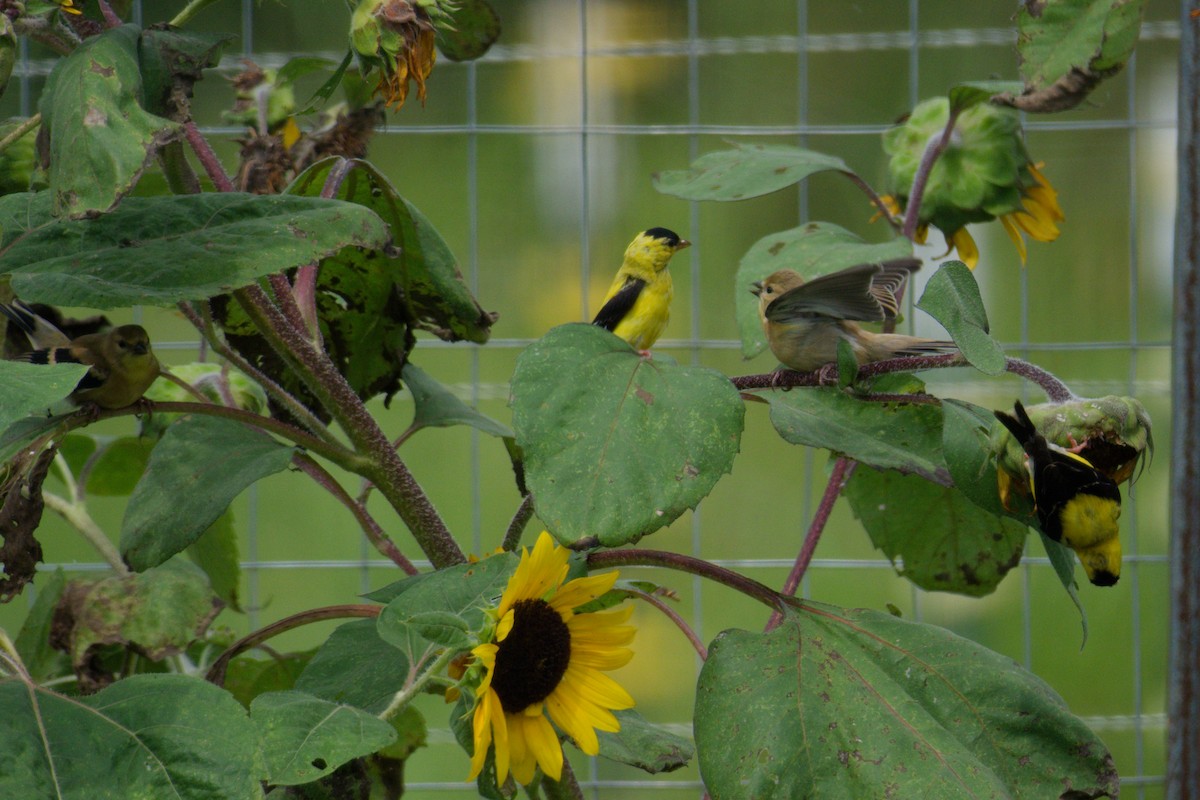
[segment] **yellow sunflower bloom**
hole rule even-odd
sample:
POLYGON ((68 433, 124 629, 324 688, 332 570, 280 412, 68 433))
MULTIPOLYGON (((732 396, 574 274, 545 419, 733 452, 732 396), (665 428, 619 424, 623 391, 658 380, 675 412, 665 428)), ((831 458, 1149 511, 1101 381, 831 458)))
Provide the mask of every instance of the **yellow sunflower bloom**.
POLYGON ((626 665, 634 653, 628 648, 636 630, 626 624, 633 608, 613 612, 576 614, 574 610, 610 590, 618 577, 616 572, 580 578, 565 583, 569 550, 556 546, 548 533, 542 532, 532 552, 525 550, 496 608, 489 612, 497 622, 489 640, 471 650, 480 679, 474 690, 472 764, 468 780, 477 777, 483 769, 489 749, 494 748, 497 782, 503 783, 510 771, 516 780, 526 785, 534 779, 537 767, 553 780, 561 779, 563 755, 555 725, 585 753, 593 756, 600 750, 596 730, 617 732, 621 725, 611 711, 632 708, 634 699, 605 672, 626 665))
POLYGON ((1058 223, 1064 221, 1065 217, 1058 203, 1057 192, 1040 171, 1041 164, 1027 164, 1027 169, 1035 181, 1035 185, 1021 188, 1021 192, 1023 209, 1002 215, 1000 219, 1007 233, 1016 246, 1023 265, 1026 260, 1026 246, 1021 232, 1038 241, 1045 242, 1055 241, 1060 234, 1058 223))

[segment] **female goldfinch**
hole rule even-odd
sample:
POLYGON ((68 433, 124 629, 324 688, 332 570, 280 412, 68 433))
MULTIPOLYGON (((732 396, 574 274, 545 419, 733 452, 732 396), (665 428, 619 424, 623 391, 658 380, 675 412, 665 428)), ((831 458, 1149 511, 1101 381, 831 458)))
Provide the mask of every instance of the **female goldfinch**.
POLYGON ((691 245, 669 229, 655 227, 638 234, 625 251, 623 262, 592 324, 605 328, 626 341, 636 350, 646 352, 660 336, 669 318, 669 305, 673 295, 672 281, 668 268, 669 261, 676 252, 691 245))
POLYGON ((771 351, 786 367, 799 372, 809 372, 836 360, 839 339, 849 340, 859 365, 904 355, 925 355, 955 349, 953 342, 932 340, 900 334, 876 334, 863 329, 852 320, 878 322, 893 318, 899 313, 896 292, 911 273, 919 268, 921 262, 910 258, 854 266, 806 281, 795 270, 779 270, 762 281, 753 283, 751 291, 759 298, 760 319, 771 351))
POLYGON ((1065 544, 1075 551, 1084 567, 1090 582, 1098 586, 1111 586, 1118 582, 1121 565, 1121 549, 1118 527, 1121 499, 1117 484, 1092 466, 1085 458, 1048 442, 1036 429, 1019 400, 1014 406, 1015 416, 999 411, 993 413, 1015 438, 1027 454, 1026 467, 1040 528, 1051 539, 1065 544))
POLYGON ((36 364, 85 363, 91 367, 69 396, 72 401, 81 406, 91 405, 103 409, 123 408, 138 401, 160 373, 160 365, 152 351, 147 331, 139 325, 123 325, 106 332, 88 334, 71 339, 20 301, 15 301, 10 305, 0 304, 0 311, 21 329, 35 349, 20 355, 15 359, 36 364))

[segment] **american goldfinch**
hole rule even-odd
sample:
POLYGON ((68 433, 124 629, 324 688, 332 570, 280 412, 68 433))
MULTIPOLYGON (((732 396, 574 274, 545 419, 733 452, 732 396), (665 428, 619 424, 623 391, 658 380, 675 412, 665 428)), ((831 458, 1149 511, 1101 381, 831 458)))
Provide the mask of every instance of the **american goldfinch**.
POLYGON ((91 367, 69 396, 76 404, 108 409, 123 408, 138 401, 160 373, 160 365, 152 351, 147 331, 139 325, 123 325, 102 333, 88 334, 71 339, 20 301, 15 301, 10 305, 0 304, 0 311, 21 329, 35 349, 17 356, 17 360, 36 364, 77 363, 87 364, 91 367))
POLYGON ((898 304, 895 294, 911 272, 919 269, 920 263, 917 259, 899 259, 880 263, 861 264, 806 281, 794 270, 779 270, 762 281, 754 282, 751 290, 759 299, 760 320, 772 353, 789 369, 807 373, 836 360, 839 339, 849 341, 859 365, 903 355, 925 355, 954 349, 954 343, 898 334, 876 334, 863 329, 853 321, 881 322, 897 316, 898 304))
POLYGON ((1076 552, 1091 582, 1098 586, 1111 586, 1118 582, 1121 565, 1121 548, 1118 531, 1121 497, 1116 483, 1093 467, 1085 458, 1049 442, 1036 429, 1019 400, 1014 406, 1015 416, 999 411, 993 413, 1016 439, 1027 455, 1026 464, 1040 529, 1050 538, 1066 545, 1076 552))
POLYGON ((626 341, 635 349, 643 352, 652 346, 661 334, 669 318, 669 305, 673 295, 673 287, 668 265, 672 255, 692 244, 668 229, 655 227, 638 234, 625 251, 623 263, 617 273, 592 324, 605 328, 626 341))

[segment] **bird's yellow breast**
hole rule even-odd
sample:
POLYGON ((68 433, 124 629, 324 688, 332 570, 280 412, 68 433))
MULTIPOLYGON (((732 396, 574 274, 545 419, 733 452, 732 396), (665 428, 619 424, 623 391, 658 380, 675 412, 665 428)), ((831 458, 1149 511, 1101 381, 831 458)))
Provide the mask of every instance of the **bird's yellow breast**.
MULTIPOLYGON (((612 331, 615 335, 624 339, 635 349, 641 350, 649 349, 663 332, 669 319, 669 309, 673 294, 673 285, 669 271, 664 269, 656 274, 643 288, 630 311, 617 325, 612 331)), ((610 298, 621 287, 615 282, 610 292, 610 298)))
POLYGON ((1087 494, 1078 494, 1063 506, 1060 514, 1063 542, 1076 549, 1093 547, 1118 536, 1119 526, 1120 506, 1110 499, 1087 494))

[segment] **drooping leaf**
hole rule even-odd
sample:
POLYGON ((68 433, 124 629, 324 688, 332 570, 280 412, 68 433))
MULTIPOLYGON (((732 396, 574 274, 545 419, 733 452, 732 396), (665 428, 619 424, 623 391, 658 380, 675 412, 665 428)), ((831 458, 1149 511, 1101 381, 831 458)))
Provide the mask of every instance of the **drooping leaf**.
POLYGON ((346 703, 371 713, 381 712, 402 687, 409 670, 410 662, 403 652, 381 639, 374 619, 361 619, 341 624, 320 647, 295 682, 295 689, 337 703, 346 703))
POLYGON ((221 515, 236 496, 257 480, 285 469, 290 462, 294 450, 260 431, 226 419, 200 415, 186 415, 171 426, 152 452, 146 471, 130 498, 122 525, 120 548, 123 558, 134 569, 141 570, 161 563, 190 545, 221 515))
POLYGON ((76 671, 85 686, 103 685, 112 679, 91 660, 92 649, 100 645, 117 644, 133 648, 146 657, 155 660, 180 652, 192 641, 200 636, 220 609, 220 603, 214 598, 205 575, 193 565, 177 560, 138 574, 105 577, 98 580, 77 579, 70 582, 62 595, 55 619, 56 636, 66 644, 76 671))
POLYGON ((35 584, 36 596, 14 641, 15 648, 32 679, 38 682, 60 675, 68 668, 66 656, 50 643, 54 613, 67 581, 63 570, 60 566, 52 572, 43 574, 35 584))
POLYGON ((896 568, 899 574, 926 590, 949 591, 970 596, 983 596, 991 593, 1007 573, 1019 563, 1028 531, 1027 526, 1005 516, 989 513, 971 502, 956 488, 937 485, 916 476, 907 476, 891 470, 881 472, 859 466, 842 492, 874 544, 894 563, 900 560, 904 566, 896 568))
POLYGON ((596 731, 599 742, 599 755, 610 760, 636 767, 650 774, 670 772, 686 765, 695 756, 695 748, 688 738, 672 732, 661 726, 650 723, 634 710, 613 711, 620 723, 620 730, 615 733, 596 731))
POLYGON ((1088 637, 1088 619, 1078 591, 1078 584, 1075 578, 1076 558, 1074 552, 1068 547, 1060 542, 1055 542, 1039 530, 1039 535, 1048 557, 1056 574, 1068 595, 1080 613, 1082 632, 1081 650, 1085 645, 1088 637))
POLYGON ((989 334, 990 329, 985 308, 972 272, 966 265, 958 261, 951 261, 942 265, 929 281, 917 306, 943 325, 966 359, 985 374, 998 375, 1005 371, 1006 361, 1002 348, 989 334))
POLYGON ((126 436, 118 438, 107 444, 93 462, 87 476, 86 493, 97 496, 127 496, 131 494, 145 471, 146 465, 156 442, 143 437, 126 436))
POLYGON ((259 781, 265 778, 257 736, 245 710, 228 693, 199 678, 173 674, 143 674, 130 677, 87 697, 65 697, 44 688, 11 681, 0 683, 0 789, 0 796, 11 798, 55 798, 140 797, 179 800, 254 800, 263 796, 259 781))
POLYGON ((1077 105, 1103 80, 1119 72, 1131 56, 1138 38, 1146 0, 1054 0, 1054 2, 1022 2, 1017 15, 1018 38, 1017 45, 1025 88, 1021 94, 1006 93, 998 99, 1022 110, 1036 112, 1064 111, 1077 105))
POLYGON ((140 304, 172 305, 181 300, 198 300, 246 286, 266 275, 317 260, 347 247, 374 249, 383 246, 388 237, 386 225, 372 211, 355 204, 317 198, 216 193, 180 196, 127 198, 115 211, 88 221, 51 220, 48 193, 0 196, 0 274, 12 272, 12 288, 22 298, 63 305, 109 308, 140 304))
POLYGON ((59 405, 74 389, 90 367, 80 364, 34 364, 0 360, 0 430, 32 414, 38 414, 45 418, 47 409, 59 405))
POLYGON ((110 210, 130 191, 159 148, 176 135, 179 124, 147 112, 143 107, 142 77, 138 57, 139 27, 125 24, 87 39, 54 66, 41 98, 42 129, 38 140, 48 142, 50 192, 54 199, 54 215, 76 218, 110 210))
POLYGON ((235 37, 231 34, 220 34, 186 31, 175 29, 150 28, 142 31, 137 45, 144 85, 144 104, 150 112, 172 119, 180 119, 189 112, 186 100, 191 98, 194 84, 201 79, 205 69, 217 67, 226 44, 235 37))
POLYGON ((500 17, 486 0, 456 0, 449 12, 452 24, 437 26, 436 31, 438 48, 444 56, 452 61, 474 60, 481 57, 499 37, 501 30, 500 17))
POLYGON ((413 396, 415 411, 412 424, 414 428, 433 427, 447 427, 460 424, 471 426, 484 433, 501 438, 510 438, 514 436, 511 429, 472 408, 414 364, 409 363, 404 366, 402 376, 406 386, 413 396))
POLYGON ((396 732, 389 723, 351 706, 337 704, 298 691, 283 691, 258 695, 251 704, 250 713, 263 744, 263 753, 268 768, 269 782, 278 785, 295 785, 313 781, 332 773, 335 769, 351 759, 370 754, 395 741, 396 732))
POLYGON ((694 508, 731 467, 743 427, 744 405, 726 376, 705 368, 680 366, 661 358, 643 359, 622 340, 596 326, 571 324, 557 327, 521 354, 512 379, 513 421, 538 515, 563 543, 594 535, 607 547, 630 543, 672 522, 688 508, 694 508))
POLYGON ((713 642, 698 682, 694 728, 703 783, 714 799, 751 797, 844 799, 895 796, 996 798, 1058 797, 1071 788, 1081 797, 1117 796, 1119 786, 1112 758, 1099 737, 1069 711, 1051 687, 1009 659, 938 627, 905 621, 885 613, 804 602, 771 633, 726 630, 713 642))
POLYGON ((943 402, 943 445, 945 462, 956 487, 979 507, 995 515, 1008 513, 999 500, 996 466, 990 442, 990 429, 997 422, 990 411, 961 400, 946 398, 943 402))
POLYGON ((912 256, 912 243, 900 237, 884 243, 868 243, 849 231, 831 223, 811 222, 788 230, 770 234, 755 242, 740 261, 735 281, 735 309, 742 342, 743 357, 752 358, 768 347, 758 312, 759 299, 751 292, 752 284, 781 269, 792 269, 808 279, 854 265, 912 256))
POLYGON ((771 420, 780 436, 790 443, 827 449, 879 468, 890 468, 917 475, 947 485, 950 479, 942 457, 942 412, 935 404, 883 402, 860 399, 833 387, 799 387, 788 391, 774 390, 753 392, 769 403, 771 420))
POLYGON ((239 559, 238 537, 235 528, 232 510, 227 509, 185 551, 192 562, 201 568, 208 577, 213 592, 226 605, 235 610, 241 610, 238 592, 241 573, 239 559))
POLYGON ((658 191, 688 200, 736 201, 761 196, 793 185, 816 173, 828 170, 854 174, 842 159, 817 152, 791 146, 735 143, 733 149, 707 153, 695 160, 687 170, 669 171, 655 174, 653 182, 658 191))

